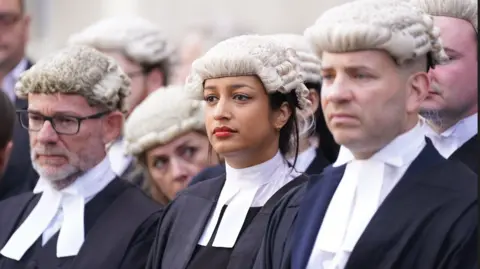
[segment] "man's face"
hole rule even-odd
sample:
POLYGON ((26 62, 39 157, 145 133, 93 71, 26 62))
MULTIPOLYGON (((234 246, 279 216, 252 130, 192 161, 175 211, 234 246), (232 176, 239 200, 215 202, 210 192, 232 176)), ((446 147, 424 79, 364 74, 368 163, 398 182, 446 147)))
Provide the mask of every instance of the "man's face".
POLYGON ((134 110, 136 106, 144 100, 148 94, 147 81, 147 75, 143 71, 142 67, 138 64, 128 59, 122 54, 116 51, 101 51, 110 57, 114 58, 117 63, 121 68, 127 75, 131 80, 131 94, 127 98, 127 103, 129 110, 129 114, 134 110))
POLYGON ((460 120, 478 111, 478 86, 477 45, 476 34, 472 25, 468 21, 447 17, 435 17, 434 20, 435 25, 440 28, 441 38, 447 54, 451 59, 443 65, 439 65, 429 71, 429 75, 431 80, 431 88, 430 92, 422 106, 421 114, 442 129, 447 129, 460 120))
POLYGON ((20 0, 0 0, 0 68, 9 71, 14 68, 23 57, 24 57, 25 49, 28 39, 29 26, 30 18, 23 13, 20 4, 20 0))
MULTIPOLYGON (((376 151, 388 143, 404 130, 409 110, 415 110, 414 106, 415 98, 410 98, 410 91, 407 85, 408 77, 401 72, 393 60, 386 52, 375 50, 362 51, 345 53, 332 53, 324 52, 322 62, 322 74, 323 80, 321 98, 321 103, 327 125, 338 144, 343 145, 353 151, 370 153, 376 151)), ((424 80, 428 83, 425 73, 424 80)))
MULTIPOLYGON (((80 123, 80 128, 77 134, 69 135, 58 134, 54 129, 50 121, 45 121, 42 128, 38 132, 30 131, 31 158, 35 169, 41 177, 51 181, 57 181, 81 174, 98 164, 105 156, 106 137, 104 124, 105 118, 89 119, 85 120, 80 123)), ((36 115, 49 116, 64 116, 83 117, 93 115, 103 111, 90 106, 84 97, 77 95, 53 94, 29 94, 28 99, 29 104, 28 109, 31 114, 30 119, 35 119, 36 115)))

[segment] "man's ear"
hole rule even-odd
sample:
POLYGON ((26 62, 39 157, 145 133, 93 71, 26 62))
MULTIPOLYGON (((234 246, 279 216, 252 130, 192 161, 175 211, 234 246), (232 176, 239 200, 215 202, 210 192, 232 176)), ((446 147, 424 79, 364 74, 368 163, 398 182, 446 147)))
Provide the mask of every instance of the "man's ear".
POLYGON ((9 141, 6 146, 2 149, 0 149, 0 175, 2 175, 5 170, 6 170, 10 155, 13 148, 13 141, 9 141))
POLYGON ((406 106, 407 108, 407 112, 412 113, 417 113, 428 94, 429 89, 430 85, 430 78, 426 72, 419 72, 411 75, 407 84, 409 87, 406 106))
POLYGON ((276 112, 275 110, 274 119, 274 127, 276 130, 280 130, 288 121, 288 120, 292 114, 292 111, 290 107, 287 102, 284 102, 276 112))
POLYGON ((104 136, 103 134, 104 141, 103 141, 106 145, 114 141, 119 137, 122 135, 123 128, 124 124, 124 115, 119 111, 114 111, 105 116, 103 126, 103 130, 104 136))

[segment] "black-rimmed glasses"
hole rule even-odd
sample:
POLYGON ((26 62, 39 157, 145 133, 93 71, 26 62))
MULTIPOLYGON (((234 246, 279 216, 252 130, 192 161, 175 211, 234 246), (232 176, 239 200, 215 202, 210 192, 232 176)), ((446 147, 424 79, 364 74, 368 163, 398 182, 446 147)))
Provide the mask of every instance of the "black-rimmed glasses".
POLYGON ((84 117, 80 117, 63 115, 56 115, 51 117, 42 115, 36 112, 32 112, 25 110, 18 110, 17 113, 22 127, 30 131, 36 132, 40 131, 43 127, 45 121, 49 121, 54 129, 58 134, 69 135, 74 135, 79 132, 82 121, 92 119, 98 119, 111 112, 110 111, 106 111, 84 117))

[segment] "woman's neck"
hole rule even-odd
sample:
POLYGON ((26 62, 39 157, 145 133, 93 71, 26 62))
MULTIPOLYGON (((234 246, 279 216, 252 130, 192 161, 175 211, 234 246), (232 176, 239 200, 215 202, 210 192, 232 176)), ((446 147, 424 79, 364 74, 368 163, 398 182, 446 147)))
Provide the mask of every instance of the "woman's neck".
POLYGON ((271 159, 276 155, 278 151, 278 147, 271 147, 269 148, 262 148, 261 150, 257 149, 256 150, 250 149, 230 154, 225 154, 224 158, 226 163, 231 167, 237 169, 241 169, 254 166, 265 162, 271 159))

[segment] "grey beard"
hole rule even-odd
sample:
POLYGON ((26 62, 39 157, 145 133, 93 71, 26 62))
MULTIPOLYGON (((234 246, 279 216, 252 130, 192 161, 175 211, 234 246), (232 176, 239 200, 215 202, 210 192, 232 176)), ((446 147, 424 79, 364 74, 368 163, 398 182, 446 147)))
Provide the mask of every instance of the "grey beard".
POLYGON ((445 123, 443 118, 441 114, 442 113, 437 110, 421 110, 419 114, 428 121, 432 124, 436 126, 441 129, 443 128, 445 123))

